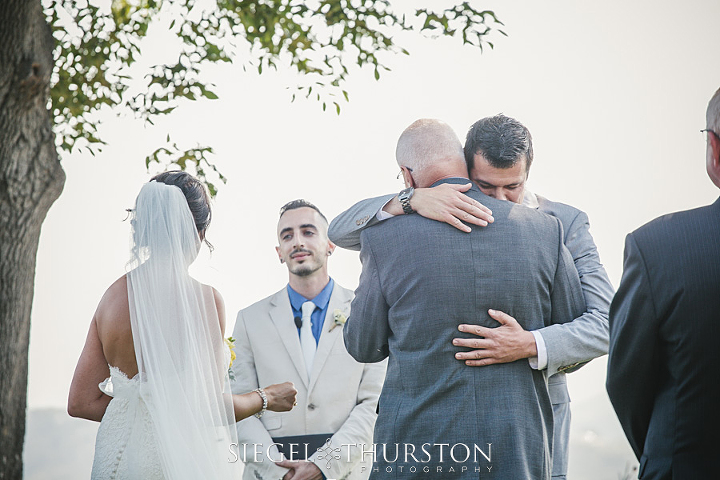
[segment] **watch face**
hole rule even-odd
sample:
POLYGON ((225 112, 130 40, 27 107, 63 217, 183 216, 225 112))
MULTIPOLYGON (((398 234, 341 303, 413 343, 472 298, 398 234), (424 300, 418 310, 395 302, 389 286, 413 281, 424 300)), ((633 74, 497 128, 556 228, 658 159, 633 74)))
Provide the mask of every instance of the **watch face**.
POLYGON ((414 187, 410 187, 403 190, 399 193, 398 198, 400 201, 404 201, 409 200, 414 192, 414 187))
POLYGON ((410 199, 412 198, 414 191, 414 187, 410 187, 401 191, 398 196, 399 201, 405 214, 411 214, 415 212, 410 205, 410 199))

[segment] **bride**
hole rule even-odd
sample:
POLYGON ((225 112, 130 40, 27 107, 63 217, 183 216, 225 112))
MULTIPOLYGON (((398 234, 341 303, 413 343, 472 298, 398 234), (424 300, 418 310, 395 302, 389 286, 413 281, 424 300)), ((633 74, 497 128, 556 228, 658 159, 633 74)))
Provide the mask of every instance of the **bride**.
POLYGON ((265 410, 288 411, 293 407, 296 391, 291 383, 276 384, 241 395, 231 395, 228 376, 229 352, 224 342, 225 316, 223 300, 214 288, 201 284, 189 276, 188 267, 195 260, 211 218, 209 202, 202 184, 188 173, 176 171, 162 173, 143 186, 138 196, 132 220, 133 239, 130 272, 112 284, 102 298, 90 325, 89 332, 70 387, 68 410, 70 415, 101 422, 97 435, 92 479, 221 479, 236 475, 238 449, 235 422, 253 414, 262 414, 265 410))

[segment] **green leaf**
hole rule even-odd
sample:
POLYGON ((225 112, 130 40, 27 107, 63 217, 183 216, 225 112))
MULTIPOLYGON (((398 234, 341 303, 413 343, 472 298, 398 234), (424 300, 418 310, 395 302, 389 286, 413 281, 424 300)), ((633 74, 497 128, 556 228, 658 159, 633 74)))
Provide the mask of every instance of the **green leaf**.
MULTIPOLYGON (((158 0, 111 0, 109 10, 95 6, 94 0, 59 0, 45 2, 44 12, 55 42, 53 53, 54 62, 49 103, 57 146, 61 151, 86 151, 94 155, 104 143, 102 128, 96 128, 98 112, 105 107, 119 114, 130 113, 151 127, 158 115, 171 115, 180 104, 200 98, 219 99, 213 85, 204 81, 208 65, 236 61, 232 53, 238 41, 247 43, 249 56, 239 62, 244 72, 255 69, 260 76, 268 66, 278 71, 286 67, 299 75, 290 102, 301 92, 321 103, 325 112, 330 101, 340 113, 339 96, 350 102, 345 86, 354 66, 366 70, 370 66, 377 81, 381 71, 390 71, 386 61, 396 54, 410 55, 397 39, 400 32, 413 32, 432 37, 454 37, 457 46, 468 43, 482 50, 484 45, 495 46, 492 34, 507 35, 501 28, 503 24, 492 11, 474 8, 469 1, 449 2, 448 9, 416 9, 413 14, 395 14, 390 0, 321 0, 316 4, 291 0, 215 0, 213 8, 202 10, 196 0, 165 2, 158 0), (130 79, 129 67, 141 58, 143 41, 152 24, 158 23, 177 36, 179 47, 166 53, 178 59, 174 63, 150 66, 130 79)), ((146 158, 146 166, 153 162, 192 168, 209 184, 204 171, 222 176, 205 157, 213 152, 209 147, 196 147, 183 152, 170 142, 170 136, 166 135, 167 148, 160 148, 146 158)))

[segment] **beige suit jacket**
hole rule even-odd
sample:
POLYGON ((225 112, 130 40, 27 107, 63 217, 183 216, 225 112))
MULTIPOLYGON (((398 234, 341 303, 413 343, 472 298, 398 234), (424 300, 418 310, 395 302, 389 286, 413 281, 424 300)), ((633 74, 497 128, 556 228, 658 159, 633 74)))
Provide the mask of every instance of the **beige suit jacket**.
POLYGON ((240 459, 246 461, 244 479, 280 480, 287 470, 277 466, 272 462, 284 458, 270 438, 296 435, 329 433, 333 434, 329 445, 309 457, 321 470, 328 479, 362 480, 368 477, 372 464, 371 454, 362 455, 363 445, 365 452, 371 448, 378 399, 385 377, 386 363, 366 364, 358 363, 347 352, 343 341, 342 326, 333 327, 335 311, 348 318, 353 293, 335 283, 315 357, 310 377, 308 377, 288 295, 285 288, 239 312, 233 334, 236 340, 236 359, 233 365, 234 376, 233 393, 245 393, 262 386, 291 381, 298 390, 297 405, 292 411, 280 413, 268 411, 259 419, 251 417, 237 423, 240 459))

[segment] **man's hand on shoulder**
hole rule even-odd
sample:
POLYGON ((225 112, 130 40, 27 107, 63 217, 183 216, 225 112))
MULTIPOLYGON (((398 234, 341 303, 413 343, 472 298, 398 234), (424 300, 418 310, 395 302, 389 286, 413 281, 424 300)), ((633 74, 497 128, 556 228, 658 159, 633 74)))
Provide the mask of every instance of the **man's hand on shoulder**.
POLYGON ((319 468, 312 462, 305 460, 284 460, 280 462, 276 462, 276 465, 290 469, 283 478, 283 480, 321 480, 324 478, 319 468))
POLYGON ((537 347, 534 336, 531 332, 524 330, 515 318, 501 311, 495 310, 489 310, 489 315, 501 324, 498 328, 489 328, 477 325, 462 324, 457 327, 459 331, 476 335, 483 337, 478 339, 471 339, 457 338, 453 339, 453 345, 477 349, 467 352, 459 352, 454 356, 459 360, 464 361, 469 366, 482 366, 500 363, 509 363, 520 359, 533 357, 537 355, 537 347))
POLYGON ((491 210, 465 194, 471 187, 471 183, 463 185, 445 183, 431 188, 417 188, 410 202, 411 207, 421 216, 438 221, 444 222, 466 233, 470 232, 471 228, 466 223, 482 226, 486 226, 494 221, 491 210))

